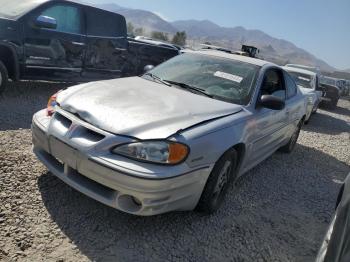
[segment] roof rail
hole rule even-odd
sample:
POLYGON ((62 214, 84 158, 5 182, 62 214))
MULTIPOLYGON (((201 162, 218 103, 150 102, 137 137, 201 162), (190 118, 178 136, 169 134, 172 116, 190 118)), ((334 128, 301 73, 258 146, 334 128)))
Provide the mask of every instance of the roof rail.
POLYGON ((207 49, 221 51, 229 53, 233 53, 231 54, 235 53, 235 52, 229 49, 223 47, 207 44, 200 44, 200 46, 204 47, 201 49, 207 49))

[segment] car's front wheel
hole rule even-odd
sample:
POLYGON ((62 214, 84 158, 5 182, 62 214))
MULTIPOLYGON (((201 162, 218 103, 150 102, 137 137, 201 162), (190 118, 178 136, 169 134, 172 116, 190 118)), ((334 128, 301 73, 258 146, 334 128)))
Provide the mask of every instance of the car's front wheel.
POLYGON ((2 62, 1 60, 0 62, 0 94, 4 91, 8 81, 8 72, 5 66, 2 62))
POLYGON ((237 160, 237 152, 235 149, 231 149, 224 154, 217 162, 214 167, 208 179, 197 206, 196 209, 202 212, 210 214, 214 212, 219 208, 223 201, 225 197, 227 190, 232 182, 236 179, 237 160))
POLYGON ((296 144, 299 137, 300 132, 303 124, 304 122, 304 120, 301 120, 298 124, 298 125, 295 131, 291 137, 288 143, 289 144, 287 144, 279 149, 282 152, 287 153, 291 153, 293 150, 296 144))

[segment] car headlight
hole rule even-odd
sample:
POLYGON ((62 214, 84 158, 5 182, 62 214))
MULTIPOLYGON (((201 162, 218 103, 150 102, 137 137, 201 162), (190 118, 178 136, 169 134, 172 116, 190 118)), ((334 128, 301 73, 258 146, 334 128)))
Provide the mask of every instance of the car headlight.
POLYGON ((47 114, 48 116, 52 116, 54 114, 55 110, 55 106, 58 105, 57 100, 57 96, 61 90, 59 91, 50 97, 47 105, 47 114))
POLYGON ((154 140, 149 141, 135 142, 132 143, 120 145, 112 149, 113 153, 138 160, 160 164, 164 164, 173 165, 181 163, 185 160, 189 153, 189 148, 185 144, 170 141, 154 140))

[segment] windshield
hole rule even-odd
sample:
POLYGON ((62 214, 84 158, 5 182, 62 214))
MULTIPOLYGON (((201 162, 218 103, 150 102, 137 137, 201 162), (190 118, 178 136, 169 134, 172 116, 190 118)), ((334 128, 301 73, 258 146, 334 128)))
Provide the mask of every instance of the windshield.
POLYGON ((311 75, 304 74, 295 72, 292 72, 288 71, 288 72, 292 77, 296 83, 302 87, 310 89, 312 89, 314 88, 312 79, 313 80, 311 75))
POLYGON ((242 105, 248 104, 253 92, 253 87, 259 70, 258 66, 230 59, 220 58, 212 56, 193 54, 187 53, 175 57, 153 69, 150 73, 155 76, 176 86, 176 83, 181 83, 183 87, 186 85, 201 91, 206 94, 216 99, 222 100, 242 105))
POLYGON ((10 0, 12 1, 6 0, 0 0, 0 7, 1 5, 0 12, 0 16, 2 17, 9 18, 13 19, 21 16, 28 12, 39 5, 47 1, 48 0, 10 0))

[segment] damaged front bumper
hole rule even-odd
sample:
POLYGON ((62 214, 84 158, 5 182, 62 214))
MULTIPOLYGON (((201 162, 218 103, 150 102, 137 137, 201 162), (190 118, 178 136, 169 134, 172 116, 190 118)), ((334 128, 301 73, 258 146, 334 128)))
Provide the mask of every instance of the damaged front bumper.
POLYGON ((42 163, 56 176, 72 187, 90 197, 109 206, 131 214, 149 216, 174 211, 192 210, 196 206, 212 168, 212 166, 205 166, 191 169, 184 163, 178 166, 161 166, 133 161, 110 153, 109 148, 118 143, 122 143, 132 138, 120 137, 100 130, 68 113, 63 111, 56 114, 52 117, 47 117, 44 109, 34 115, 32 124, 33 150, 42 163))

